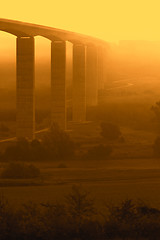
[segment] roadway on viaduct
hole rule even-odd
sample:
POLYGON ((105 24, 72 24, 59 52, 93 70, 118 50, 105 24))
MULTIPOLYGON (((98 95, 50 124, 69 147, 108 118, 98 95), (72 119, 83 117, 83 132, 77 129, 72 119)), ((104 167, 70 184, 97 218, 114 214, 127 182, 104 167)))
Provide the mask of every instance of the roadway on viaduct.
POLYGON ((65 130, 66 126, 67 106, 66 108, 67 97, 67 87, 70 86, 72 90, 72 115, 73 121, 82 122, 86 120, 86 106, 93 106, 97 105, 98 97, 98 89, 102 89, 107 75, 106 71, 107 57, 109 46, 108 42, 92 37, 64 30, 28 23, 0 18, 0 31, 7 32, 16 36, 16 99, 16 138, 23 137, 33 140, 35 136, 35 73, 35 41, 34 37, 39 36, 45 37, 51 41, 51 123, 55 123, 59 125, 59 127, 65 130))

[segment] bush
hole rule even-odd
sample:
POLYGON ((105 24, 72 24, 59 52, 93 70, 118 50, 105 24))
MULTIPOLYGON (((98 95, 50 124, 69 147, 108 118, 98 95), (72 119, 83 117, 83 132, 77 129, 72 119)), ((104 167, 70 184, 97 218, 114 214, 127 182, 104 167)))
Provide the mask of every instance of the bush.
POLYGON ((88 150, 88 151, 84 156, 86 160, 104 160, 106 159, 111 155, 112 151, 112 147, 109 145, 105 145, 99 144, 101 145, 98 145, 88 150))
POLYGON ((20 163, 11 163, 5 168, 4 168, 1 174, 2 179, 3 178, 20 179, 36 178, 37 177, 40 175, 40 170, 36 167, 33 165, 27 165, 20 163))
POLYGON ((116 125, 111 123, 103 122, 102 122, 100 126, 101 128, 101 132, 100 132, 102 136, 103 137, 107 140, 109 141, 113 141, 117 140, 122 136, 119 126, 116 125))

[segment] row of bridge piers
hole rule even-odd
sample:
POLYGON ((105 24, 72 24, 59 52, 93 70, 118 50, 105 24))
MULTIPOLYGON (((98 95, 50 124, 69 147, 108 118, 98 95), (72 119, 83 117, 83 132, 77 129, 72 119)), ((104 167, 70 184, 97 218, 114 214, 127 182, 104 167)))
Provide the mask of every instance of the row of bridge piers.
MULTIPOLYGON (((67 127, 67 101, 70 96, 72 100, 72 120, 75 122, 84 122, 86 119, 86 106, 96 106, 98 102, 98 90, 103 89, 106 76, 106 50, 103 46, 99 46, 91 44, 85 44, 73 42, 57 40, 53 40, 51 43, 51 123, 57 123, 59 127, 65 130, 67 127), (69 97, 68 95, 68 88, 72 89, 69 97)), ((17 119, 16 121, 17 125, 16 130, 17 134, 17 138, 21 137, 25 137, 31 140, 35 138, 35 46, 34 37, 28 37, 17 37, 16 44, 16 53, 17 81, 16 85, 17 99, 17 119)))

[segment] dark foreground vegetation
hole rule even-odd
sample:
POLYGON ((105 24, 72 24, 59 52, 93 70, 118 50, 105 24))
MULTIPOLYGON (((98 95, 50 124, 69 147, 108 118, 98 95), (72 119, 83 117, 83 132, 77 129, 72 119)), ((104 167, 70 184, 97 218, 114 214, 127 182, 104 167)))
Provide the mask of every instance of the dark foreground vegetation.
POLYGON ((160 210, 155 208, 150 207, 141 202, 137 203, 130 200, 126 200, 117 206, 104 206, 103 212, 99 212, 95 207, 94 202, 89 193, 77 186, 73 186, 72 191, 67 195, 62 203, 52 204, 54 203, 43 203, 37 204, 30 202, 16 209, 11 206, 4 197, 1 197, 0 202, 0 239, 5 240, 10 240, 14 239, 19 240, 54 240, 90 240, 129 239, 139 239, 160 240, 160 210))

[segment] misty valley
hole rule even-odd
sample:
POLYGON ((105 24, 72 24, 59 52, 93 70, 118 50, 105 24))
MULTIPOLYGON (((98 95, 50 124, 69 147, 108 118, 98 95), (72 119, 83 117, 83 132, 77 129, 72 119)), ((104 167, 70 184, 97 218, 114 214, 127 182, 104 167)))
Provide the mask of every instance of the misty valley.
POLYGON ((36 123, 36 138, 31 141, 23 138, 12 141, 4 141, 16 137, 16 96, 15 63, 14 54, 3 63, 0 68, 1 85, 0 90, 0 171, 0 239, 35 239, 76 240, 81 239, 85 240, 130 239, 160 239, 160 109, 160 42, 138 41, 120 41, 119 44, 110 44, 107 60, 105 67, 107 73, 105 77, 104 87, 98 90, 98 106, 86 106, 86 121, 82 122, 72 121, 72 86, 68 86, 67 91, 69 98, 67 102, 67 131, 62 130, 56 123, 51 126, 50 117, 50 101, 50 77, 47 57, 37 59, 37 67, 42 66, 36 72, 36 97, 35 101, 36 111, 35 119, 36 123))

